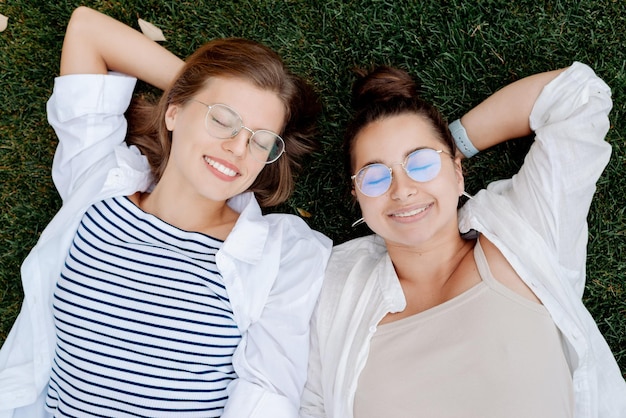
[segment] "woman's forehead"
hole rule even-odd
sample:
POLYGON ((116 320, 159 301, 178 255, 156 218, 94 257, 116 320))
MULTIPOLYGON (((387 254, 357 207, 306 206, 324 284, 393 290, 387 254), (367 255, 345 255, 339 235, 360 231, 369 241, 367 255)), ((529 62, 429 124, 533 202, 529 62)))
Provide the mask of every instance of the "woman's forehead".
POLYGON ((390 158, 395 159, 402 158, 415 149, 425 147, 436 148, 441 146, 441 142, 428 120, 421 116, 409 113, 382 118, 367 125, 357 134, 352 148, 353 160, 358 164, 360 160, 378 159, 382 162, 390 158))

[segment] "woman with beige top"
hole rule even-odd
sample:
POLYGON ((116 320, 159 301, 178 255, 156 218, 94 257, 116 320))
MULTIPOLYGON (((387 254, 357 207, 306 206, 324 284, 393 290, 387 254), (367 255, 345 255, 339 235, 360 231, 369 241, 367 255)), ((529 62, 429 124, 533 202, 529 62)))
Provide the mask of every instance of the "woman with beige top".
POLYGON ((448 127, 436 110, 418 97, 415 84, 406 72, 382 66, 358 81, 353 91, 356 114, 347 131, 346 144, 355 195, 365 221, 375 234, 335 246, 313 322, 309 372, 301 409, 301 417, 365 418, 396 417, 615 417, 626 417, 626 385, 612 354, 581 299, 584 288, 587 235, 586 219, 597 181, 609 159, 612 148, 604 139, 609 127, 608 114, 612 106, 610 89, 588 66, 576 62, 570 68, 528 76, 501 89, 448 127), (510 179, 493 182, 457 210, 459 198, 465 194, 461 160, 504 141, 533 133, 536 137, 520 171, 510 179))

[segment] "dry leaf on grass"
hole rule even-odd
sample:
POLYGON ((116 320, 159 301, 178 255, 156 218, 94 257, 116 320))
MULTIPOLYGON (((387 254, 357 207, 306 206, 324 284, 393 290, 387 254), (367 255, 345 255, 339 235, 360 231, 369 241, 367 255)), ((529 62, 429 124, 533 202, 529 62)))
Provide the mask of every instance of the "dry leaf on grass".
POLYGON ((305 218, 309 218, 313 215, 311 213, 301 208, 296 208, 300 216, 305 218))
POLYGON ((150 23, 142 19, 138 19, 138 23, 143 34, 149 38, 154 41, 164 41, 166 40, 161 29, 150 23))
POLYGON ((1 14, 0 15, 0 32, 2 32, 7 28, 8 22, 8 17, 1 14))

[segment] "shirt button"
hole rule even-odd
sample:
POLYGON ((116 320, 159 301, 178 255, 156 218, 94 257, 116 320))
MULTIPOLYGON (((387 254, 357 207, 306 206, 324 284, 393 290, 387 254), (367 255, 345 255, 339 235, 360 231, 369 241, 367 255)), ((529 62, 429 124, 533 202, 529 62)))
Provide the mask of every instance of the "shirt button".
POLYGON ((374 333, 377 329, 377 327, 373 325, 369 328, 370 333, 374 333))

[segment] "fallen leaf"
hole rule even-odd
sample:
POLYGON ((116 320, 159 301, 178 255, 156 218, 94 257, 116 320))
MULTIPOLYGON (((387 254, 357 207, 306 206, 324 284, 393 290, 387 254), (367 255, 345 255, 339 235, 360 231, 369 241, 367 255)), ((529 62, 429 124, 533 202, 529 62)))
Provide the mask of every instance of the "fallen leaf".
POLYGON ((2 32, 7 28, 8 22, 8 17, 1 14, 0 15, 0 32, 2 32))
POLYGON ((309 218, 313 215, 312 214, 305 210, 300 208, 297 208, 297 213, 298 211, 299 215, 305 218, 309 218))
POLYGON ((149 38, 154 41, 164 41, 166 40, 161 29, 150 23, 144 20, 139 18, 138 23, 143 34, 149 38))

